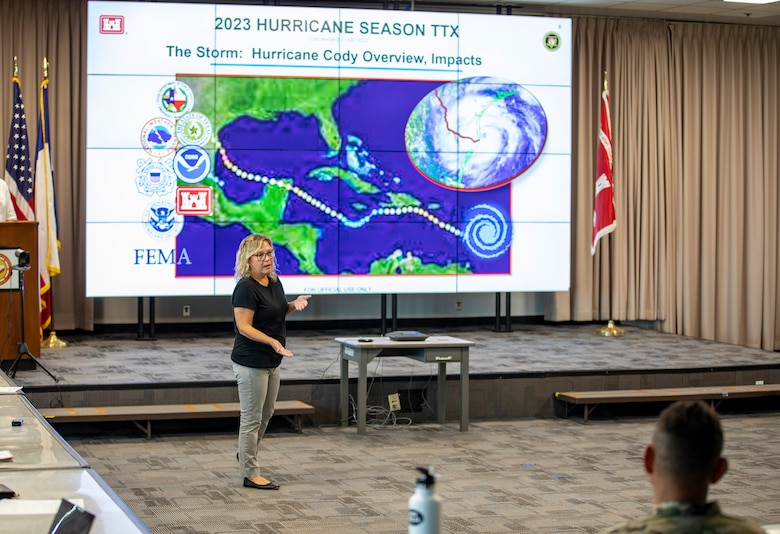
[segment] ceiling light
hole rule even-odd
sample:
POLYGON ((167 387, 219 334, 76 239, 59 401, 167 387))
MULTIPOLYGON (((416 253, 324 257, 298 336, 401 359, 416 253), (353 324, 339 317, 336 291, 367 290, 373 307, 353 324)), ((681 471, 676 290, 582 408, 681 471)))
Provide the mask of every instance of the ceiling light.
POLYGON ((780 1, 780 0, 724 0, 722 1, 732 3, 755 4, 767 4, 774 3, 780 1))

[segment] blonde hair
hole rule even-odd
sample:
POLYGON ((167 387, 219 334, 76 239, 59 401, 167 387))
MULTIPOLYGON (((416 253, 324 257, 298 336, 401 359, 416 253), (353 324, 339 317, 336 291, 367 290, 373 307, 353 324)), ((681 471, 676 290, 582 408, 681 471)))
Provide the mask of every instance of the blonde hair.
MULTIPOLYGON (((249 277, 251 273, 250 268, 250 261, 252 256, 257 253, 261 246, 265 243, 274 246, 271 240, 268 236, 261 234, 250 234, 241 241, 236 255, 235 272, 234 277, 237 281, 242 278, 249 277)), ((276 266, 276 259, 274 256, 273 265, 273 269, 268 278, 273 281, 277 281, 276 266)))

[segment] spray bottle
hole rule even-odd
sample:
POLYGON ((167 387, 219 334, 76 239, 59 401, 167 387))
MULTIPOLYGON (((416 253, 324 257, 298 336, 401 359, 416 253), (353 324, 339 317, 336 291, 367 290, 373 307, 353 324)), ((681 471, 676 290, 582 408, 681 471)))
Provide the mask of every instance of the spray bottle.
POLYGON ((409 498, 408 505, 409 521, 408 534, 439 534, 440 530, 441 498, 434 493, 434 487, 436 475, 432 466, 427 469, 420 467, 415 468, 422 474, 417 480, 417 485, 414 494, 409 498))

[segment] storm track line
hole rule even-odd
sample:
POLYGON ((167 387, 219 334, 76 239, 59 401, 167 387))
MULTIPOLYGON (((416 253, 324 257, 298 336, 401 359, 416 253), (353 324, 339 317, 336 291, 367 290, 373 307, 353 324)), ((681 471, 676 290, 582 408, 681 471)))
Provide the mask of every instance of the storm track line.
POLYGON ((434 94, 442 107, 444 111, 444 119, 445 125, 447 130, 457 136, 463 139, 466 139, 478 145, 479 141, 473 138, 464 135, 451 128, 449 124, 447 115, 449 110, 440 97, 437 89, 434 94))

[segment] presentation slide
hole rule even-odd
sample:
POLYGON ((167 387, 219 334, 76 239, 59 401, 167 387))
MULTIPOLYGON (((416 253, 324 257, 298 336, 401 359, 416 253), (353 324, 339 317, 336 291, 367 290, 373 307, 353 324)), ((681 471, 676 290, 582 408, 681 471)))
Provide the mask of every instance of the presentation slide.
POLYGON ((273 241, 278 272, 288 294, 362 294, 568 291, 570 284, 571 164, 571 20, 562 18, 399 11, 232 5, 89 1, 87 61, 87 167, 86 280, 88 297, 228 295, 233 291, 236 253, 240 240, 252 233, 264 233, 273 241))

